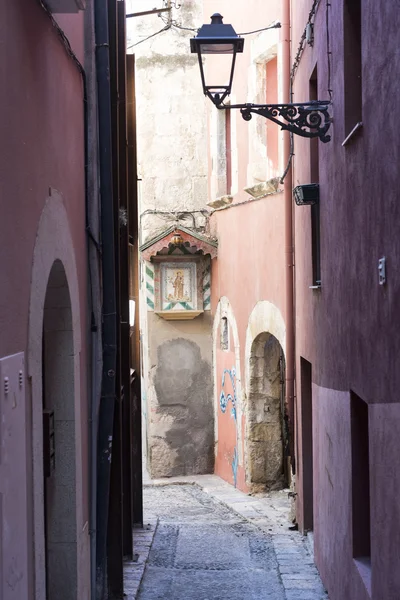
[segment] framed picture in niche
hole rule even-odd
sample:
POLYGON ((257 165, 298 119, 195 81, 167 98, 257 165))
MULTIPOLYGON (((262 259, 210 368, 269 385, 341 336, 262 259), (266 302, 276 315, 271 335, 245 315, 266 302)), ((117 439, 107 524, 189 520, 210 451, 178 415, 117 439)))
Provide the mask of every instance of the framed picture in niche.
POLYGON ((168 311, 197 310, 197 275, 195 262, 166 262, 161 265, 161 311, 168 311))

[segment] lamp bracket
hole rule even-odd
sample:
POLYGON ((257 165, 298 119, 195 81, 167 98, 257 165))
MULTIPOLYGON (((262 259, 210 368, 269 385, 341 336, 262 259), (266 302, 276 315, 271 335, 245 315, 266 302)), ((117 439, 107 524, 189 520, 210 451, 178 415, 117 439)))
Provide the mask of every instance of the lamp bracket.
POLYGON ((331 140, 331 136, 327 134, 332 121, 328 111, 330 101, 312 101, 305 103, 275 104, 265 105, 246 103, 248 104, 227 105, 223 104, 220 98, 214 96, 213 101, 217 108, 226 110, 235 109, 240 109, 241 115, 245 121, 250 121, 252 117, 252 113, 265 117, 280 126, 282 130, 286 130, 297 135, 308 138, 319 138, 321 142, 325 143, 331 140))

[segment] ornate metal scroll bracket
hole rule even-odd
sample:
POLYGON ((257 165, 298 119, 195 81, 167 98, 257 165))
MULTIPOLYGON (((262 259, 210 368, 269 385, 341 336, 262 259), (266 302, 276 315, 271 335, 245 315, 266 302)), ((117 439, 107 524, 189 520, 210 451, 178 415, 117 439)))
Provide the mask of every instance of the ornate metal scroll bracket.
POLYGON ((327 133, 332 122, 328 109, 331 101, 312 101, 305 103, 262 105, 254 104, 229 105, 219 104, 216 108, 223 109, 239 109, 245 122, 252 119, 252 113, 262 116, 272 121, 281 127, 281 129, 289 131, 297 135, 308 138, 319 138, 321 142, 329 142, 331 138, 327 133))

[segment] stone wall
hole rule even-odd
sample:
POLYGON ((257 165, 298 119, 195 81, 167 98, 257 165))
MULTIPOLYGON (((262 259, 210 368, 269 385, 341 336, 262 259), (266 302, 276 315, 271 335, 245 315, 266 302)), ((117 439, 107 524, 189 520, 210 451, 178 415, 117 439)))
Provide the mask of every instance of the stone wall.
POLYGON ((283 450, 281 396, 282 391, 280 362, 281 356, 281 349, 279 343, 275 337, 267 333, 263 333, 257 337, 253 343, 250 361, 250 374, 248 408, 248 455, 250 478, 250 484, 254 490, 257 486, 268 489, 280 487, 283 485, 283 450))
POLYGON ((212 394, 213 390, 211 358, 211 315, 208 311, 192 321, 173 322, 165 321, 153 312, 148 313, 150 359, 151 365, 148 384, 148 418, 149 450, 148 463, 151 476, 156 477, 198 474, 213 472, 214 460, 214 428, 212 394))
MULTIPOLYGON (((205 99, 202 92, 197 56, 190 53, 190 39, 196 32, 180 29, 172 23, 194 29, 202 24, 202 1, 193 0, 183 3, 179 9, 172 8, 171 15, 164 13, 163 20, 156 15, 128 19, 128 51, 136 55, 137 126, 140 187, 141 237, 142 243, 175 221, 177 212, 206 209, 207 195, 207 160, 205 99), (146 39, 164 27, 170 27, 165 31, 146 39)), ((204 229, 206 220, 197 212, 194 222, 190 214, 182 215, 181 225, 204 229)), ((127 11, 148 10, 150 5, 144 0, 131 0, 127 5, 127 11)))
MULTIPOLYGON (((179 27, 197 29, 203 22, 203 1, 190 0, 181 3, 179 10, 173 6, 171 12, 128 19, 128 51, 136 55, 136 83, 140 213, 140 240, 142 244, 176 222, 201 233, 207 230, 207 121, 197 56, 191 54, 189 41, 196 33, 179 27)), ((165 321, 151 310, 147 302, 146 269, 143 265, 141 280, 141 317, 143 416, 145 422, 147 463, 152 477, 212 472, 214 451, 214 429, 212 399, 211 322, 209 310, 192 321, 165 321)), ((147 0, 129 0, 127 4, 127 13, 153 9, 147 0)))

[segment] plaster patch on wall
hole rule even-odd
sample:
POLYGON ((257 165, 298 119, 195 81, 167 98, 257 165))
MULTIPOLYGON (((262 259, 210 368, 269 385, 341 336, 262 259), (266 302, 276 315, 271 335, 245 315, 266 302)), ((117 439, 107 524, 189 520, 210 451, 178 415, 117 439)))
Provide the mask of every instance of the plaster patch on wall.
POLYGON ((155 400, 152 410, 151 469, 153 477, 201 474, 213 472, 213 449, 214 440, 213 429, 213 418, 211 364, 202 358, 200 348, 196 343, 184 338, 177 338, 163 342, 157 349, 157 366, 154 377, 155 400))

